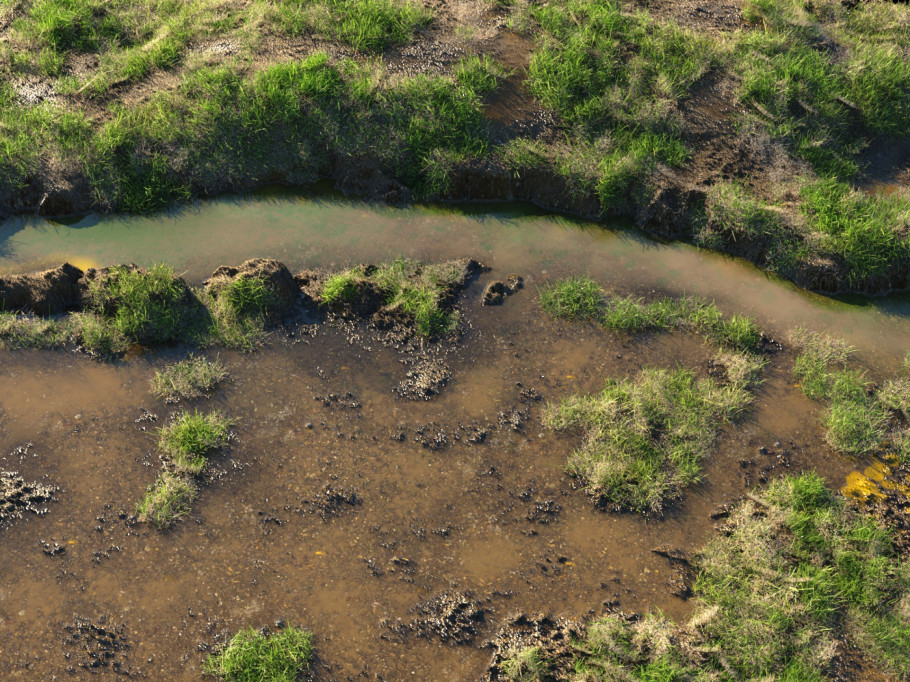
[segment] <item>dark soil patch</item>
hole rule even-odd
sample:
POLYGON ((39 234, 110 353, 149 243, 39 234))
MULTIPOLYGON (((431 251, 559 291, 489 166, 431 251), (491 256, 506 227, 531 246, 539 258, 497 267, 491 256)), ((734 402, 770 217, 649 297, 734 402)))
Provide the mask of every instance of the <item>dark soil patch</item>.
POLYGON ((107 616, 103 616, 95 621, 83 618, 76 618, 71 625, 63 626, 68 636, 64 639, 65 657, 70 663, 67 671, 74 675, 78 668, 90 673, 99 673, 106 669, 125 677, 133 677, 138 675, 128 662, 127 651, 131 648, 123 626, 109 622, 107 616))
POLYGON ((43 517, 49 510, 42 504, 55 500, 55 488, 37 483, 25 481, 17 472, 0 471, 0 523, 19 518, 27 511, 43 517))
POLYGON ((81 308, 83 287, 79 285, 84 273, 78 268, 66 263, 55 268, 35 273, 0 277, 0 310, 17 310, 43 315, 51 315, 81 308))
POLYGON ((554 662, 552 669, 558 673, 554 680, 570 680, 568 673, 575 658, 573 642, 584 638, 585 630, 581 624, 572 620, 542 615, 532 616, 521 614, 511 617, 506 621, 498 634, 486 644, 494 651, 486 674, 482 679, 486 682, 514 679, 503 670, 503 662, 521 652, 530 648, 538 648, 540 659, 554 662))

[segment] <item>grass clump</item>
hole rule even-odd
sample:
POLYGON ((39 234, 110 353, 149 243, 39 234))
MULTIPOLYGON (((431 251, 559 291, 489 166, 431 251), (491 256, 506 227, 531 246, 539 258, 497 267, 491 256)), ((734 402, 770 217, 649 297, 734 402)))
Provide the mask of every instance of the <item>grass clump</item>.
POLYGON ((547 408, 545 423, 556 430, 577 429, 583 431, 583 445, 570 456, 567 467, 569 472, 583 481, 588 492, 603 505, 643 513, 660 513, 667 502, 681 496, 683 489, 699 480, 700 462, 713 446, 722 423, 731 421, 740 415, 753 398, 748 390, 755 381, 762 363, 738 354, 738 365, 729 373, 723 385, 711 378, 698 379, 690 370, 678 369, 673 371, 645 369, 634 379, 608 382, 603 393, 592 396, 574 396, 547 408))
POLYGON ((559 319, 599 321, 603 311, 605 295, 599 284, 590 278, 578 276, 565 278, 543 286, 538 291, 542 309, 553 317, 559 319))
POLYGON ((726 318, 714 303, 699 297, 660 297, 648 303, 639 298, 608 294, 594 281, 586 277, 571 277, 542 286, 539 290, 541 307, 554 318, 595 321, 610 330, 628 333, 636 333, 685 329, 702 334, 707 340, 722 346, 741 351, 755 351, 761 341, 761 331, 752 319, 736 314, 726 318))
POLYGON ((428 25, 432 17, 431 13, 420 4, 415 2, 392 0, 320 0, 314 3, 301 2, 297 0, 285 0, 277 4, 277 23, 292 35, 315 29, 360 50, 379 52, 391 46, 407 44, 416 31, 428 25))
POLYGON ((515 651, 512 655, 504 657, 500 664, 500 668, 506 679, 512 682, 537 682, 542 679, 547 670, 546 662, 542 660, 540 647, 532 646, 515 651))
POLYGON ((465 262, 451 261, 435 264, 422 264, 416 260, 400 258, 376 267, 359 266, 330 276, 323 282, 319 297, 323 304, 343 308, 361 304, 376 305, 374 299, 381 301, 382 310, 393 317, 399 315, 412 320, 417 334, 424 337, 430 337, 450 332, 457 323, 457 313, 448 309, 454 292, 464 281, 467 274, 465 262))
POLYGON ((11 350, 28 348, 37 349, 55 348, 67 343, 71 336, 71 330, 68 324, 54 319, 49 319, 16 312, 0 311, 0 348, 11 350))
POLYGON ((185 477, 166 470, 163 470, 137 506, 137 515, 140 521, 151 523, 161 529, 170 527, 189 512, 193 501, 197 493, 196 487, 193 482, 185 477))
POLYGON ((363 268, 355 268, 330 276, 323 284, 321 295, 322 302, 330 306, 352 303, 357 297, 359 293, 358 283, 364 276, 363 268))
POLYGON ((206 414, 196 411, 182 413, 172 422, 159 430, 159 448, 169 456, 178 471, 193 474, 200 474, 207 464, 207 456, 214 450, 224 446, 228 442, 233 421, 217 411, 206 414))
POLYGON ((583 639, 575 643, 575 659, 559 670, 554 659, 542 660, 547 669, 530 679, 570 679, 602 682, 617 680, 667 681, 696 680, 707 682, 766 679, 819 682, 837 677, 836 657, 857 646, 879 670, 903 680, 910 677, 910 565, 897 555, 890 532, 870 518, 860 516, 827 489, 818 474, 807 474, 773 480, 766 490, 754 493, 734 509, 719 535, 695 556, 694 614, 687 623, 678 624, 656 613, 639 618, 615 612, 591 622, 583 639))
POLYGON ((112 326, 126 341, 152 344, 160 344, 187 339, 196 307, 182 279, 175 276, 173 269, 163 263, 153 266, 146 271, 129 266, 116 266, 88 283, 88 310, 109 319, 112 326))
POLYGON ((853 351, 842 339, 799 329, 793 333, 793 341, 801 349, 794 365, 794 377, 807 397, 825 402, 828 406, 823 420, 829 445, 850 456, 874 454, 889 446, 894 447, 899 457, 904 450, 902 446, 906 441, 906 430, 897 417, 904 409, 904 384, 902 380, 889 382, 883 390, 875 391, 864 373, 848 367, 848 361, 853 351))
POLYGON ((265 680, 272 682, 295 682, 309 669, 313 651, 312 635, 309 631, 291 626, 274 633, 268 634, 249 628, 239 631, 222 650, 207 657, 202 667, 204 673, 229 682, 259 682, 265 680))
POLYGON ((245 351, 251 351, 265 339, 267 325, 280 309, 277 295, 262 277, 239 277, 215 290, 205 290, 198 292, 199 297, 211 313, 211 323, 208 333, 208 343, 219 343, 225 346, 245 351))
POLYGON ((175 403, 182 399, 189 400, 209 394, 228 375, 220 360, 211 361, 201 356, 192 356, 184 360, 167 366, 163 369, 156 372, 152 382, 153 394, 169 403, 175 403))

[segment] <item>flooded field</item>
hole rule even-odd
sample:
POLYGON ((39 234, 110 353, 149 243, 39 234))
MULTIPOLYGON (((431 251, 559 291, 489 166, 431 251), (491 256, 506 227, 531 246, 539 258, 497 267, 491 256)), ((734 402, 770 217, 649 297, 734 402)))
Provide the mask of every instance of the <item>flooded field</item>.
POLYGON ((205 654, 239 628, 289 622, 314 630, 320 679, 479 680, 491 653, 483 645, 509 615, 545 613, 584 619, 616 604, 625 611, 657 611, 684 620, 691 607, 674 593, 675 566, 654 549, 698 550, 714 533, 713 511, 762 481, 784 472, 817 470, 834 489, 868 463, 848 461, 825 446, 818 407, 793 384, 786 333, 797 324, 846 336, 874 377, 895 372, 905 352, 909 328, 903 299, 848 304, 805 294, 742 263, 680 245, 666 246, 570 220, 529 214, 381 208, 352 203, 284 197, 217 202, 159 219, 87 219, 71 227, 23 219, 0 227, 0 273, 24 272, 67 260, 81 267, 131 261, 144 265, 165 260, 195 283, 218 267, 258 256, 281 259, 292 269, 382 261, 402 255, 427 260, 473 257, 490 267, 460 294, 460 338, 439 348, 452 376, 440 394, 427 401, 404 400, 394 392, 407 371, 398 354, 359 328, 326 325, 291 339, 277 333, 252 355, 216 350, 230 376, 212 398, 193 401, 188 407, 217 408, 236 420, 232 444, 217 457, 188 519, 164 533, 134 521, 135 505, 159 470, 155 432, 177 408, 153 397, 149 383, 156 370, 186 355, 188 349, 143 352, 109 364, 64 351, 0 351, 0 469, 59 488, 45 515, 28 514, 0 530, 0 678, 32 680, 90 676, 93 651, 107 651, 111 663, 99 672, 147 679, 196 680, 205 654), (631 338, 582 324, 553 322, 540 311, 536 286, 566 274, 585 274, 622 293, 692 293, 712 297, 725 312, 750 314, 785 349, 770 356, 765 379, 744 421, 724 431, 697 484, 660 519, 600 511, 564 472, 566 458, 580 443, 579 435, 555 434, 540 423, 543 405, 575 393, 598 391, 605 379, 631 376, 644 367, 687 367, 705 376, 713 350, 696 337, 677 333, 631 338), (480 306, 485 285, 516 272, 526 284, 500 307, 480 306), (470 623, 455 637, 425 624, 426 616, 452 615, 453 603, 470 623))

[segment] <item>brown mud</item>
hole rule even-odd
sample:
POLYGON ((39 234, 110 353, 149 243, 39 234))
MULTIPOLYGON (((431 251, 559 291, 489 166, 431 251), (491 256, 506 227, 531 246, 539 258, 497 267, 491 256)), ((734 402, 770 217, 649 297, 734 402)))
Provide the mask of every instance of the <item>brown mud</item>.
POLYGON ((483 290, 510 273, 493 270, 468 281, 457 301, 462 316, 456 337, 439 345, 448 378, 430 400, 403 400, 397 391, 409 368, 399 352, 359 319, 320 326, 311 335, 273 336, 268 347, 250 355, 220 351, 232 381, 190 407, 220 409, 237 421, 232 448, 212 459, 209 479, 188 517, 167 534, 135 521, 134 506, 158 469, 155 430, 172 409, 153 398, 149 381, 157 368, 184 355, 181 348, 141 354, 107 365, 67 352, 3 352, 0 380, 0 454, 0 469, 17 471, 24 480, 50 480, 60 489, 46 516, 17 519, 0 530, 4 570, 0 579, 0 628, 17 636, 0 639, 0 678, 43 679, 96 672, 145 679, 194 680, 205 654, 242 626, 271 626, 281 619, 315 631, 320 679, 479 679, 486 673, 499 627, 512 622, 552 634, 565 619, 581 622, 608 609, 643 612, 657 608, 673 618, 685 618, 690 608, 682 597, 680 564, 711 536, 719 509, 770 477, 815 468, 836 488, 854 466, 825 447, 816 406, 791 384, 792 353, 774 354, 747 420, 726 430, 705 465, 704 479, 659 519, 600 512, 562 469, 579 436, 554 434, 541 426, 541 406, 573 393, 597 391, 605 378, 630 376, 645 366, 686 366, 707 375, 713 350, 689 335, 619 336, 592 327, 556 323, 542 315, 532 287, 514 291, 501 306, 482 306, 483 290))

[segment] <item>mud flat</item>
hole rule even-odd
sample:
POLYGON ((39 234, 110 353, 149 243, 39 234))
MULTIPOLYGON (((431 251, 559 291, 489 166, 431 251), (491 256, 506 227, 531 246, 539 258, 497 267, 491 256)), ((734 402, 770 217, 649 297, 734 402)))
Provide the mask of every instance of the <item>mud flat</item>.
MULTIPOLYGON (((744 423, 723 430, 698 483, 660 514, 648 517, 601 511, 563 470, 579 436, 556 434, 541 424, 542 406, 578 392, 598 392, 605 378, 631 377, 644 367, 689 367, 699 376, 710 377, 713 350, 693 333, 623 336, 588 325, 553 321, 540 309, 535 288, 517 289, 499 306, 482 305, 487 285, 515 273, 493 269, 474 276, 452 302, 460 318, 453 332, 430 344, 450 376, 427 401, 399 395, 410 368, 382 330, 356 317, 317 325, 305 334, 274 331, 253 354, 213 348, 229 377, 211 395, 186 401, 179 409, 219 410, 232 417, 236 438, 209 461, 204 484, 187 516, 165 534, 136 520, 135 505, 159 468, 156 432, 177 410, 151 393, 153 373, 187 354, 183 347, 152 349, 104 364, 67 351, 4 351, 2 384, 3 470, 18 470, 25 480, 48 479, 59 488, 44 517, 27 516, 3 528, 3 619, 21 635, 4 658, 4 675, 49 676, 85 669, 195 680, 204 657, 241 628, 285 621, 313 629, 317 673, 329 680, 378 675, 384 679, 480 679, 492 656, 485 643, 518 614, 547 614, 582 621, 609 610, 660 611, 681 621, 691 612, 676 557, 692 555, 713 535, 716 509, 780 474, 816 470, 836 489, 855 466, 826 447, 814 404, 792 385, 793 352, 785 348, 769 356, 764 382, 744 423)), ((524 281, 542 281, 542 273, 523 269, 524 281)))

